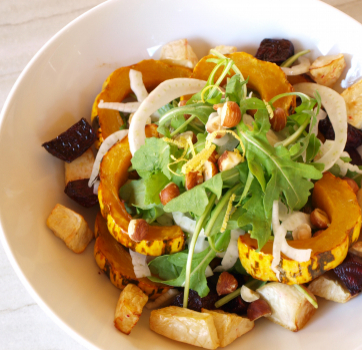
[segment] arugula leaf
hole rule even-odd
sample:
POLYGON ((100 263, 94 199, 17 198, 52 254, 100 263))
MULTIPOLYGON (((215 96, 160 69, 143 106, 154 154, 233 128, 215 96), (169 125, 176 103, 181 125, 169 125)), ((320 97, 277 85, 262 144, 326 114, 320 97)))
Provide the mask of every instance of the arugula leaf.
POLYGON ((258 240, 258 249, 260 250, 268 240, 271 234, 271 215, 265 215, 267 214, 264 208, 264 202, 265 196, 259 183, 256 179, 253 179, 249 190, 251 194, 250 198, 242 208, 244 209, 244 213, 237 218, 237 223, 239 227, 243 227, 247 225, 252 225, 251 237, 258 240))
POLYGON ((152 208, 147 210, 142 210, 142 218, 148 222, 149 223, 151 223, 155 221, 156 219, 164 214, 164 212, 162 204, 157 205, 152 208))
POLYGON ((145 191, 145 195, 144 199, 145 205, 155 204, 159 204, 160 202, 159 194, 161 191, 170 181, 163 173, 159 172, 157 173, 152 175, 144 180, 145 191))
MULTIPOLYGON (((171 126, 173 129, 177 129, 182 126, 185 122, 186 121, 184 115, 177 115, 176 117, 171 120, 171 126)), ((185 131, 186 131, 186 126, 179 131, 181 133, 185 131)))
POLYGON ((352 158, 348 157, 340 157, 341 160, 346 163, 350 163, 352 160, 352 158))
POLYGON ((292 210, 298 210, 304 206, 308 199, 309 193, 314 184, 308 179, 320 179, 323 174, 313 166, 308 164, 294 162, 291 158, 289 151, 281 145, 275 148, 270 145, 266 137, 266 134, 270 128, 269 118, 267 113, 257 113, 255 116, 255 121, 253 130, 249 130, 245 124, 241 122, 237 127, 238 132, 244 143, 246 150, 246 159, 250 157, 260 164, 264 166, 268 179, 265 190, 264 205, 264 210, 267 217, 271 217, 272 205, 273 201, 278 200, 282 193, 285 197, 288 205, 292 210))
POLYGON ((133 168, 135 169, 142 178, 146 178, 150 176, 158 171, 162 171, 170 180, 171 175, 167 167, 170 161, 171 150, 171 146, 163 140, 158 138, 153 137, 151 138, 146 138, 145 144, 140 147, 134 155, 131 160, 133 168))
POLYGON ((242 80, 240 75, 238 74, 233 75, 226 86, 225 96, 229 101, 233 101, 239 104, 242 99, 243 101, 243 88, 242 90, 243 85, 247 84, 249 79, 248 77, 246 80, 242 80))
POLYGON ((159 112, 160 116, 162 116, 169 111, 174 108, 178 107, 178 102, 177 100, 173 100, 173 101, 165 105, 159 109, 158 110, 158 114, 159 112))
MULTIPOLYGON (((149 266, 152 274, 161 276, 159 278, 152 276, 147 277, 152 281, 155 282, 163 283, 167 285, 178 287, 182 287, 185 282, 187 257, 188 257, 188 250, 175 254, 158 257, 150 262, 149 266)), ((190 288, 196 291, 200 297, 204 297, 208 295, 209 291, 205 274, 205 270, 210 263, 216 256, 216 252, 209 247, 207 249, 199 253, 194 253, 191 266, 190 283, 190 288)), ((216 236, 215 246, 217 250, 222 251, 226 250, 230 240, 230 231, 226 231, 223 233, 216 236)))
POLYGON ((321 146, 321 141, 317 138, 315 134, 311 134, 308 146, 306 150, 306 162, 308 163, 312 161, 318 153, 321 146))

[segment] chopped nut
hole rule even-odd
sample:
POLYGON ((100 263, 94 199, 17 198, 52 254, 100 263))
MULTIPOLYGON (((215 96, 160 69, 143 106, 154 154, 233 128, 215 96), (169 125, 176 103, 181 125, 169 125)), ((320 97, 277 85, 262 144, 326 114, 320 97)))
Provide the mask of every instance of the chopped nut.
POLYGON ((330 226, 330 221, 327 214, 322 210, 318 208, 314 210, 313 210, 311 214, 310 215, 311 224, 317 228, 318 229, 324 229, 330 226))
POLYGON ((138 242, 142 241, 147 234, 148 234, 149 226, 145 219, 134 219, 130 221, 128 228, 128 234, 133 241, 138 242))
POLYGON ((343 180, 345 180, 350 186, 355 193, 356 195, 359 190, 359 187, 356 182, 352 179, 347 177, 344 177, 343 180))
POLYGON ((250 320, 253 321, 262 317, 266 317, 271 316, 272 312, 271 308, 267 301, 266 301, 262 299, 258 299, 250 304, 247 310, 247 315, 250 320))
MULTIPOLYGON (((211 114, 208 121, 205 126, 206 131, 211 134, 212 133, 216 131, 224 129, 221 125, 221 118, 216 112, 211 114)), ((220 138, 224 135, 217 135, 216 138, 220 138)))
POLYGON ((159 196, 162 204, 165 205, 173 199, 179 196, 180 194, 179 188, 178 187, 175 183, 171 182, 160 192, 159 196))
POLYGON ((191 190, 194 187, 202 183, 203 183, 203 176, 201 172, 190 172, 186 174, 185 186, 187 190, 191 190))
POLYGON ((242 162, 242 156, 238 153, 230 151, 225 151, 220 157, 218 160, 218 165, 220 172, 231 169, 237 165, 242 162))
POLYGON ((306 223, 299 225, 297 228, 293 230, 292 235, 294 240, 302 240, 306 239, 311 238, 311 227, 307 224, 306 223))
POLYGON ((209 161, 216 164, 217 161, 219 157, 219 155, 215 149, 209 158, 208 161, 209 161))
POLYGON ((206 161, 204 164, 203 174, 204 180, 205 181, 209 180, 210 179, 218 173, 218 170, 216 164, 210 161, 206 161))
POLYGON ((227 101, 222 107, 220 116, 221 118, 221 125, 224 127, 230 128, 234 127, 240 123, 241 119, 241 112, 239 107, 237 103, 232 101, 227 101))
POLYGON ((229 273, 225 271, 220 274, 219 278, 217 283, 216 290, 219 296, 229 294, 233 292, 237 289, 238 285, 238 283, 235 277, 229 273))
POLYGON ((251 303, 259 299, 260 297, 259 293, 248 288, 247 286, 243 285, 241 288, 241 290, 240 295, 241 293, 241 298, 246 302, 251 303))
POLYGON ((272 119, 270 120, 271 124, 271 128, 275 131, 280 131, 284 129, 286 125, 287 120, 287 116, 285 110, 282 108, 278 107, 274 110, 274 114, 272 119))

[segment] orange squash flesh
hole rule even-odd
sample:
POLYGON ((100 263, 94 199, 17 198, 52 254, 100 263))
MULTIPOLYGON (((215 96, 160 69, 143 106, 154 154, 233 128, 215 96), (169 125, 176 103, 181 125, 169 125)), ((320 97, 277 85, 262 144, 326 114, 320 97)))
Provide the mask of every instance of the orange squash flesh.
MULTIPOLYGON (((361 227, 361 210, 357 201, 356 195, 346 181, 336 177, 329 173, 325 173, 322 179, 316 182, 313 192, 312 198, 314 207, 319 208, 326 212, 331 221, 330 226, 322 233, 315 237, 305 240, 287 241, 290 246, 297 249, 312 249, 311 258, 308 262, 298 262, 290 259, 283 255, 280 263, 281 273, 281 282, 288 284, 302 284, 310 281, 327 271, 336 267, 343 261, 347 254, 349 246, 357 240, 359 236, 361 227)), ((273 242, 270 241, 257 253, 257 241, 250 238, 249 234, 240 237, 238 241, 239 256, 242 264, 248 273, 258 279, 268 281, 277 281, 276 275, 271 268, 273 258, 272 254, 273 242)))
MULTIPOLYGON (((293 86, 289 83, 285 74, 280 67, 273 63, 262 61, 257 59, 251 55, 244 52, 237 52, 225 56, 232 59, 243 75, 246 80, 249 77, 248 87, 258 92, 263 100, 268 101, 275 96, 279 94, 294 91, 293 86)), ((206 62, 208 58, 216 57, 212 55, 209 55, 201 59, 193 70, 192 78, 207 80, 211 72, 214 68, 215 64, 211 62, 206 62)), ((289 115, 290 109, 294 108, 296 103, 295 96, 288 96, 278 100, 274 103, 274 107, 282 107, 289 115)), ((220 67, 215 77, 215 81, 221 74, 223 67, 220 67)), ((235 74, 231 69, 231 75, 228 75, 229 77, 235 74)))
POLYGON ((160 61, 154 60, 144 60, 134 65, 119 68, 112 73, 110 75, 103 84, 101 91, 96 98, 93 105, 91 119, 93 120, 98 115, 102 138, 105 139, 113 133, 119 130, 123 123, 123 122, 118 111, 106 109, 98 109, 98 105, 101 99, 105 102, 122 102, 132 91, 130 85, 129 74, 130 68, 142 72, 143 82, 147 90, 151 91, 162 82, 169 79, 184 77, 189 77, 191 74, 191 70, 187 68, 179 66, 173 66, 160 61))
POLYGON ((95 241, 94 252, 95 259, 98 265, 107 275, 110 279, 113 285, 122 290, 124 289, 127 284, 132 283, 136 285, 148 295, 150 299, 155 299, 173 287, 171 287, 158 283, 154 283, 147 278, 137 278, 134 272, 131 256, 123 246, 117 242, 110 234, 107 227, 107 223, 99 212, 96 219, 95 227, 96 243, 95 241))
MULTIPOLYGON (((104 218, 106 218, 109 231, 118 242, 136 252, 146 255, 156 256, 178 252, 184 249, 185 239, 185 235, 179 226, 156 226, 150 225, 148 235, 140 242, 136 242, 130 239, 128 232, 128 226, 132 217, 126 210, 124 204, 119 198, 118 194, 120 187, 128 180, 128 169, 131 164, 131 160, 132 156, 129 149, 128 137, 126 137, 110 149, 103 158, 100 168, 100 183, 98 191, 98 196, 102 214, 104 218)), ((158 136, 156 124, 146 125, 146 137, 158 136)))

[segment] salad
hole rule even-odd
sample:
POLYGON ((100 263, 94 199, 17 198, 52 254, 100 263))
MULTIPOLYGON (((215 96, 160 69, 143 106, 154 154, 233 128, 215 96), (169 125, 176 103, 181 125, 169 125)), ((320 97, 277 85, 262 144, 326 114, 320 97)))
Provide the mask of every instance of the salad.
MULTIPOLYGON (((161 61, 147 60, 130 67, 122 67, 109 76, 93 105, 92 120, 97 133, 83 120, 43 146, 51 153, 66 161, 66 193, 84 206, 101 205, 95 228, 96 241, 94 251, 96 262, 118 288, 122 289, 115 315, 115 326, 128 335, 138 321, 144 306, 153 309, 149 325, 153 331, 176 340, 207 348, 223 347, 252 329, 257 318, 264 317, 293 331, 299 331, 318 309, 316 296, 344 303, 360 293, 362 285, 362 251, 358 241, 361 225, 361 158, 356 148, 362 144, 358 110, 355 106, 360 97, 360 83, 356 83, 341 95, 331 88, 341 75, 346 65, 342 54, 320 57, 311 64, 307 56, 310 50, 294 53, 293 44, 287 40, 264 39, 255 57, 224 46, 210 50, 210 55, 198 60, 186 39, 170 43, 162 48, 161 61), (64 150, 65 139, 70 143, 80 134, 82 146, 64 150), (98 151, 95 159, 90 147, 95 140, 98 151)), ((80 215, 57 204, 46 223, 74 252, 82 252, 94 235, 80 215)))

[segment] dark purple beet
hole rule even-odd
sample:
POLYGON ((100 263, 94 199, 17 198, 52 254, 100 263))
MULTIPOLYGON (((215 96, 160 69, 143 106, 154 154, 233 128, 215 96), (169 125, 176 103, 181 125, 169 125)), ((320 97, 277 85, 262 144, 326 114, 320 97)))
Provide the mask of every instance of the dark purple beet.
POLYGON ((289 58, 294 55, 294 46, 292 42, 288 40, 284 39, 264 39, 261 43, 259 47, 255 56, 258 59, 278 64, 279 65, 289 58))
POLYGON ((349 291, 350 291, 352 295, 361 292, 362 286, 362 259, 357 256, 352 254, 348 254, 345 260, 338 266, 333 270, 339 278, 344 284, 349 291))
POLYGON ((89 179, 81 179, 83 180, 70 181, 67 185, 64 192, 72 199, 81 205, 85 207, 92 207, 98 203, 98 196, 93 193, 93 186, 88 188, 88 183, 89 179))
POLYGON ((54 139, 48 142, 43 143, 43 147, 51 154, 56 157, 67 162, 70 162, 82 155, 84 152, 92 146, 96 139, 96 135, 92 128, 86 120, 83 117, 81 120, 72 126, 67 130, 58 136, 54 139))

